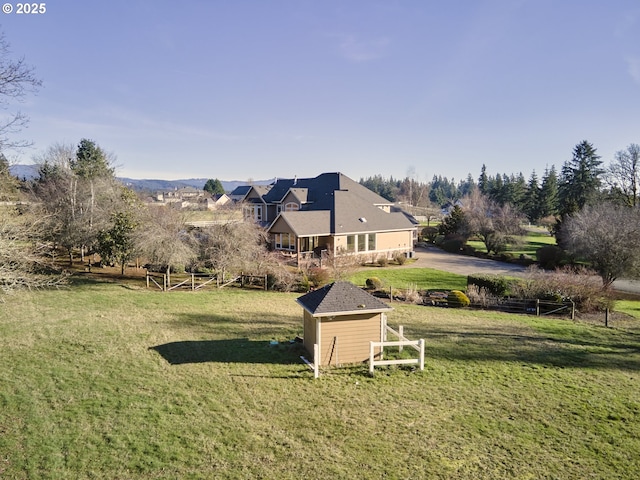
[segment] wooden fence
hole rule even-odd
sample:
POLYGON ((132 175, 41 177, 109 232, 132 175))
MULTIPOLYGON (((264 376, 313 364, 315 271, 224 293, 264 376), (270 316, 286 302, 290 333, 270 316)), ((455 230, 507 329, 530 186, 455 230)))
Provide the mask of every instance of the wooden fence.
POLYGON ((232 278, 223 279, 214 274, 178 274, 168 275, 165 273, 159 273, 146 271, 146 284, 147 288, 156 288, 162 291, 169 291, 178 289, 195 291, 207 286, 214 286, 217 288, 222 288, 232 284, 238 284, 242 288, 246 288, 252 286, 257 286, 267 291, 268 286, 267 275, 254 275, 242 274, 232 278))
POLYGON ((373 376, 375 366, 409 364, 415 364, 419 365, 420 370, 424 370, 425 343, 423 339, 412 341, 405 337, 403 331, 403 326, 399 327, 398 332, 390 327, 385 325, 384 336, 385 341, 379 342, 370 341, 369 371, 373 376), (418 358, 399 359, 391 360, 384 360, 384 347, 394 347, 398 347, 401 353, 405 346, 415 349, 418 353, 418 358), (386 341, 388 332, 394 335, 400 340, 396 341, 386 341), (376 347, 381 347, 382 349, 379 355, 380 359, 378 360, 375 359, 375 353, 376 347))

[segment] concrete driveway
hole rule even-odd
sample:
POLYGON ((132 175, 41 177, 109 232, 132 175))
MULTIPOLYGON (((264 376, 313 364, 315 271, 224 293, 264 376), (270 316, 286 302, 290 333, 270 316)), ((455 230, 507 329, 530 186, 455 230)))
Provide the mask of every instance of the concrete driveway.
POLYGON ((452 273, 464 275, 469 275, 474 273, 491 274, 506 274, 513 275, 522 274, 527 268, 520 265, 502 262, 465 255, 460 255, 446 252, 434 246, 429 246, 425 247, 415 247, 415 255, 416 261, 405 265, 412 268, 431 268, 452 273))
MULTIPOLYGON (((523 275, 527 268, 520 265, 479 258, 471 256, 454 254, 446 252, 434 246, 429 246, 425 247, 415 247, 415 255, 416 261, 404 266, 411 268, 431 268, 452 273, 464 275, 468 275, 476 273, 487 274, 499 274, 517 276, 523 275)), ((621 279, 614 282, 613 287, 617 291, 640 295, 640 281, 636 280, 621 279)))

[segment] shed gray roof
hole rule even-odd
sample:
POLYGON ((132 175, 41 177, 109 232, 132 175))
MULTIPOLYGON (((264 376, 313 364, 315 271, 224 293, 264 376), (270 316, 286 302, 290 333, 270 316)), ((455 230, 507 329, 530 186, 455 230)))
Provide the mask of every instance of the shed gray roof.
POLYGON ((339 281, 328 285, 299 297, 296 301, 307 311, 315 317, 324 317, 331 316, 350 315, 362 313, 377 313, 392 310, 392 307, 353 284, 349 282, 339 281))

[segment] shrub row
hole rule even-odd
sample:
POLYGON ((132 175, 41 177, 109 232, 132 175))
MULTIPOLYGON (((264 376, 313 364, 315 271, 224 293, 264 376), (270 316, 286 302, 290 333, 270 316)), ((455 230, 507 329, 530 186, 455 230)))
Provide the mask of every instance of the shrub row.
POLYGON ((479 289, 483 289, 493 295, 498 296, 507 296, 511 285, 514 281, 498 275, 490 275, 474 274, 467 277, 467 286, 472 285, 476 286, 479 289))

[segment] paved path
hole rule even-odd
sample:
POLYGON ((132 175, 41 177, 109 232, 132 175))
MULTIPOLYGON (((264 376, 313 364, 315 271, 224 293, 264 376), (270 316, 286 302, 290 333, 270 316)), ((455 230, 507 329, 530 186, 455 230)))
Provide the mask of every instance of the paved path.
MULTIPOLYGON (((464 275, 468 275, 476 273, 487 274, 506 274, 516 276, 523 275, 526 270, 524 266, 487 259, 464 255, 460 255, 446 252, 434 246, 429 246, 425 247, 415 247, 415 255, 416 261, 405 265, 407 268, 431 268, 443 271, 464 275)), ((615 281, 612 288, 619 291, 636 294, 640 295, 640 281, 623 279, 615 281)))
POLYGON ((415 247, 415 255, 416 261, 405 265, 414 268, 430 268, 463 275, 469 275, 474 273, 493 274, 509 274, 511 275, 520 274, 527 269, 520 265, 502 262, 465 255, 460 255, 446 252, 434 246, 426 247, 415 247))

